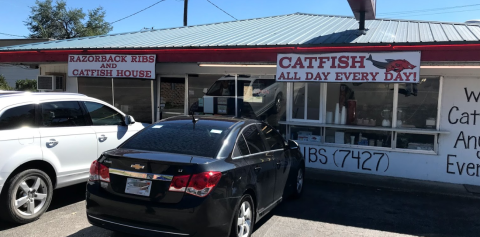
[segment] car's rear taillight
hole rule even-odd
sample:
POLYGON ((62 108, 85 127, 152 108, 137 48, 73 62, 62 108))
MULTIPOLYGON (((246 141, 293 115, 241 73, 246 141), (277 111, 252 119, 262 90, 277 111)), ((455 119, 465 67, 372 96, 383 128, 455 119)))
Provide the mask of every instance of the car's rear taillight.
POLYGON ((209 194, 219 181, 222 175, 221 172, 210 171, 212 172, 205 172, 197 174, 192 175, 190 180, 190 175, 174 176, 170 185, 169 191, 181 192, 185 192, 189 194, 201 197, 205 197, 209 194))
POLYGON ((169 189, 169 191, 182 192, 184 192, 185 191, 188 184, 189 178, 190 180, 190 175, 184 175, 180 176, 174 176, 171 182, 169 189))
POLYGON ((91 165, 90 170, 90 174, 89 181, 97 181, 110 182, 109 172, 109 168, 95 160, 91 165))

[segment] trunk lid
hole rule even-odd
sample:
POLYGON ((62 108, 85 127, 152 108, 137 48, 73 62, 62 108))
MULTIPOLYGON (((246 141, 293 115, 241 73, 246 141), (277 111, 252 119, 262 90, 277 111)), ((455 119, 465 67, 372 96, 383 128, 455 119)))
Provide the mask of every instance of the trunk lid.
POLYGON ((213 158, 197 157, 186 155, 123 149, 117 149, 106 152, 100 162, 109 168, 110 178, 110 183, 106 189, 109 193, 118 197, 162 203, 178 203, 183 198, 184 192, 175 192, 169 191, 171 181, 174 176, 187 175, 197 173, 198 166, 205 163, 212 162, 213 158), (150 186, 149 192, 142 195, 126 193, 127 181, 129 186, 134 186, 141 181, 143 186, 148 182, 150 186))

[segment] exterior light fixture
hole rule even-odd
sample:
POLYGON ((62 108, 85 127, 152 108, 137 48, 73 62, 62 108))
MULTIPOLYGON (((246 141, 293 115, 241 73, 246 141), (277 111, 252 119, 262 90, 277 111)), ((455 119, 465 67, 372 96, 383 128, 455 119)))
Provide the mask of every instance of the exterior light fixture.
POLYGON ((422 66, 419 68, 424 69, 480 69, 480 66, 422 66))
POLYGON ((199 63, 198 66, 203 67, 247 67, 266 68, 276 68, 276 65, 270 64, 221 64, 203 63, 199 63))

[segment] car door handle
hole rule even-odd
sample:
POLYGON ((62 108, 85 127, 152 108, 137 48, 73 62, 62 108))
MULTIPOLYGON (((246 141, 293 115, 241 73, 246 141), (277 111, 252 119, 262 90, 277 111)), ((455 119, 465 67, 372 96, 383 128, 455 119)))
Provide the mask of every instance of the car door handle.
POLYGON ((102 134, 99 138, 98 137, 99 142, 103 142, 107 140, 108 136, 107 138, 106 136, 102 134))
POLYGON ((259 172, 262 168, 263 167, 258 166, 254 168, 255 172, 259 172))
POLYGON ((276 164, 277 168, 280 168, 281 166, 281 162, 277 162, 276 164))
POLYGON ((47 147, 50 148, 55 147, 59 142, 54 139, 51 139, 47 142, 46 143, 47 147))

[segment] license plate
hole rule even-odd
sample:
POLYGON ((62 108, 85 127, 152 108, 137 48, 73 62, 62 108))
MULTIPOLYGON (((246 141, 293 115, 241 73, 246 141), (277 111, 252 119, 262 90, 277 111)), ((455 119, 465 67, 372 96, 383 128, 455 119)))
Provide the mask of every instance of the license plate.
POLYGON ((126 184, 125 193, 133 194, 143 196, 149 196, 150 194, 152 181, 150 180, 144 180, 129 178, 127 178, 126 184))

